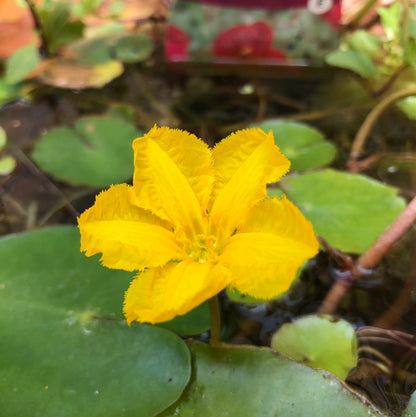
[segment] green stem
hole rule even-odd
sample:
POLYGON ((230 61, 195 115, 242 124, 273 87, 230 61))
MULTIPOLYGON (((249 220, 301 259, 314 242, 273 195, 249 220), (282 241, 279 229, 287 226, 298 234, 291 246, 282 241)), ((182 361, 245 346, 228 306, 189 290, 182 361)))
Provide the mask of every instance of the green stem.
POLYGON ((209 300, 210 320, 211 324, 210 337, 210 345, 213 347, 218 347, 222 345, 221 334, 221 323, 220 308, 218 298, 218 296, 215 296, 210 299, 209 300))

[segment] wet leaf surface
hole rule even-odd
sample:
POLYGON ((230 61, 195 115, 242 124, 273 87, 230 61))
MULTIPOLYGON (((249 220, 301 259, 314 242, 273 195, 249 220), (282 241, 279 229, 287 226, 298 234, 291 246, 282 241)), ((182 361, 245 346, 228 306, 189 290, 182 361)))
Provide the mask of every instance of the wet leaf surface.
POLYGON ((225 417, 230 416, 251 417, 255 416, 270 417, 274 416, 291 417, 332 417, 337 414, 344 417, 375 416, 383 416, 376 409, 368 404, 366 400, 353 394, 338 380, 333 375, 298 364, 266 348, 262 349, 229 346, 222 348, 213 348, 207 345, 191 341, 189 345, 193 360, 193 372, 191 381, 180 400, 160 415, 164 417, 173 416, 225 417), (250 384, 245 383, 250 379, 250 384))
POLYGON ((2 413, 9 416, 57 415, 70 417, 75 415, 102 416, 136 416, 149 417, 161 411, 178 398, 189 380, 190 366, 188 347, 176 336, 167 330, 147 325, 127 326, 121 316, 122 288, 128 285, 129 273, 105 269, 99 266, 95 259, 87 259, 78 251, 78 230, 68 227, 54 227, 6 237, 0 240, 0 261, 3 266, 0 273, 0 326, 2 330, 2 354, 0 358, 0 387, 2 394, 0 401, 2 413))
MULTIPOLYGON (((283 188, 289 197, 301 210, 312 223, 317 234, 325 239, 333 246, 347 252, 363 253, 406 206, 403 199, 397 196, 396 190, 368 177, 361 175, 327 169, 297 176, 291 176, 281 181, 283 188)), ((269 190, 269 195, 274 195, 274 190, 269 190)))

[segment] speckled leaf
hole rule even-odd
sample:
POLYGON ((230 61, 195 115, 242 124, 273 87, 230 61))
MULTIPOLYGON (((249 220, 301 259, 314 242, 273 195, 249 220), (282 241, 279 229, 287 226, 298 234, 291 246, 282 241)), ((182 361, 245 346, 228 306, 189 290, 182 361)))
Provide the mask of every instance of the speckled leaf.
MULTIPOLYGON (((313 224, 316 234, 323 237, 333 246, 347 252, 362 253, 368 248, 405 207, 405 201, 397 195, 396 189, 362 175, 347 173, 328 169, 296 176, 289 176, 280 182, 287 195, 313 224)), ((275 191, 269 188, 269 195, 275 195, 275 191)))
POLYGON ((57 128, 52 130, 40 139, 36 145, 32 156, 36 163, 46 172, 62 180, 74 183, 101 187, 105 187, 128 180, 133 175, 133 158, 132 141, 141 134, 133 125, 118 118, 100 117, 91 117, 78 120, 75 124, 73 129, 69 128, 57 128))
POLYGON ((2 415, 23 417, 50 416, 71 417, 75 416, 144 417, 154 416, 174 402, 181 394, 190 377, 190 360, 188 348, 178 337, 169 331, 153 326, 136 324, 129 327, 121 317, 121 301, 122 289, 128 286, 129 273, 102 268, 95 259, 86 258, 79 251, 79 234, 75 227, 54 227, 6 237, 0 240, 0 320, 1 336, 0 375, 0 407, 2 415))
POLYGON ((330 417, 338 416, 347 417, 382 416, 381 412, 378 411, 365 400, 349 391, 343 384, 332 375, 324 371, 313 369, 294 362, 266 348, 236 347, 212 348, 201 343, 191 342, 189 346, 193 357, 193 372, 191 381, 180 400, 163 413, 161 417, 173 416, 224 417, 236 416, 241 417, 330 417))
POLYGON ((341 379, 345 379, 349 371, 356 365, 357 359, 357 340, 354 329, 349 323, 344 320, 338 320, 328 316, 320 315, 322 316, 309 316, 303 317, 292 322, 283 324, 276 333, 272 337, 271 347, 276 350, 287 355, 294 360, 305 365, 326 370, 332 373, 341 379))
POLYGON ((262 129, 266 132, 272 131, 277 145, 279 146, 282 152, 291 162, 291 171, 316 168, 329 164, 334 158, 336 154, 336 149, 333 144, 325 140, 324 136, 320 131, 305 124, 294 122, 290 122, 278 120, 270 120, 255 126, 262 129))

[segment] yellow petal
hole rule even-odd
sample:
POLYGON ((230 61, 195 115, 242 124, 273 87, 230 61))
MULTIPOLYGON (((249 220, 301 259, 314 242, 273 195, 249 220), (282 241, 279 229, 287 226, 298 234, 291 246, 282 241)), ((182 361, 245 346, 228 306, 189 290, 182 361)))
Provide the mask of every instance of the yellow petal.
POLYGON ((181 228, 198 233, 202 233, 202 218, 205 214, 214 180, 210 152, 206 144, 187 132, 164 127, 160 128, 154 127, 144 136, 135 140, 133 144, 135 155, 135 169, 133 182, 136 193, 138 205, 153 212, 163 218, 171 220, 174 224, 176 229, 181 228))
POLYGON ((214 226, 227 234, 233 233, 234 229, 239 225, 249 209, 266 196, 266 184, 277 181, 288 171, 290 163, 275 144, 272 133, 266 134, 260 129, 249 129, 239 131, 231 135, 218 144, 213 151, 214 166, 217 180, 214 191, 215 199, 210 215, 214 226))
POLYGON ((241 232, 231 237, 219 260, 233 272, 234 279, 231 285, 235 287, 240 291, 255 297, 264 299, 271 298, 287 290, 296 276, 297 269, 302 266, 303 262, 317 253, 319 245, 310 223, 292 203, 285 198, 281 200, 274 198, 260 202, 249 212, 244 225, 240 228, 241 232))
POLYGON ((181 258, 181 252, 174 235, 169 229, 168 224, 151 213, 132 205, 133 189, 126 184, 121 184, 112 187, 98 195, 94 205, 83 213, 78 219, 78 223, 81 235, 81 251, 85 251, 88 257, 102 252, 101 262, 104 266, 131 271, 166 264, 169 260, 181 258))
POLYGON ((230 280, 228 271, 223 267, 209 263, 201 263, 189 261, 184 261, 179 263, 171 263, 161 268, 150 269, 138 275, 132 282, 125 296, 124 313, 129 324, 133 321, 156 323, 171 320, 176 316, 185 314, 208 299, 215 295, 227 286, 230 280))

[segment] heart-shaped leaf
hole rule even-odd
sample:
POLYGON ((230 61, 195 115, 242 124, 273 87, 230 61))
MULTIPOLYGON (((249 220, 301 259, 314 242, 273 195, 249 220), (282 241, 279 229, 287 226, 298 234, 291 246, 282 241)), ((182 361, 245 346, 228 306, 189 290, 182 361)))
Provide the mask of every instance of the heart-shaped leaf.
POLYGON ((0 367, 1 414, 20 417, 45 416, 74 416, 149 417, 161 412, 180 396, 190 377, 190 357, 186 345, 171 332, 154 326, 136 324, 128 327, 122 318, 120 292, 128 285, 129 273, 99 267, 97 260, 84 257, 79 251, 79 234, 75 227, 54 227, 6 237, 0 240, 0 314, 1 344, 0 367))
POLYGON ((336 154, 336 149, 334 145, 327 141, 322 133, 316 129, 305 124, 294 122, 290 122, 278 120, 270 120, 254 126, 260 128, 267 132, 272 131, 277 145, 279 146, 282 152, 291 162, 291 171, 316 168, 329 164, 334 158, 336 154))
POLYGON ((89 117, 77 121, 73 128, 57 128, 52 130, 40 139, 36 145, 32 156, 36 163, 46 172, 60 179, 79 184, 83 184, 98 187, 105 187, 128 180, 133 176, 133 158, 132 141, 141 134, 133 125, 118 118, 102 117, 89 117))
MULTIPOLYGON (((316 233, 324 238, 333 246, 347 252, 363 253, 406 206, 403 199, 397 196, 397 190, 365 176, 328 169, 296 176, 290 176, 280 182, 282 187, 289 197, 312 223, 316 233)), ((275 190, 269 189, 268 193, 272 196, 276 194, 275 190)))

